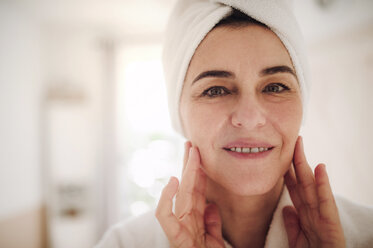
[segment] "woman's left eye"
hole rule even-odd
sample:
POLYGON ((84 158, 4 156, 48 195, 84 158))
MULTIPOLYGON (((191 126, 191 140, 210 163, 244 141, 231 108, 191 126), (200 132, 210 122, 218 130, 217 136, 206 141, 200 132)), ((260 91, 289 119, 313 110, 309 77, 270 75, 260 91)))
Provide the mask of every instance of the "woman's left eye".
POLYGON ((264 87, 263 92, 274 93, 280 93, 286 90, 290 90, 290 88, 285 85, 281 83, 272 83, 274 84, 270 84, 264 87))

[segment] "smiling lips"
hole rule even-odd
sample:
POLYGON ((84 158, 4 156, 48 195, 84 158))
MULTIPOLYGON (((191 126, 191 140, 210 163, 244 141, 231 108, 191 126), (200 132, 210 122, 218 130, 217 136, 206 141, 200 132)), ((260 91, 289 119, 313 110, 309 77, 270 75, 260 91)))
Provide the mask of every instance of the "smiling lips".
POLYGON ((244 155, 245 154, 261 154, 271 150, 275 147, 267 143, 257 142, 243 142, 237 141, 239 142, 233 142, 225 146, 223 149, 231 153, 244 155))
POLYGON ((231 151, 241 153, 256 153, 266 151, 272 148, 264 147, 251 147, 253 148, 245 147, 233 147, 229 149, 231 151))

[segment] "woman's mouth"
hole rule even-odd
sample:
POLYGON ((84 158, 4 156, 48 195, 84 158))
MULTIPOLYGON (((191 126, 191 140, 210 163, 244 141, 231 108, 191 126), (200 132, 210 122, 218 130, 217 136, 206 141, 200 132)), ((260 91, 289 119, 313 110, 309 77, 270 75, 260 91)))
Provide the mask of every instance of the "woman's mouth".
POLYGON ((230 148, 222 148, 230 155, 236 158, 241 159, 261 159, 267 157, 272 151, 274 147, 232 147, 230 148))
POLYGON ((267 151, 273 148, 274 147, 250 147, 234 147, 230 148, 223 148, 226 150, 239 153, 257 153, 265 151, 267 151))
POLYGON ((226 151, 232 156, 236 158, 245 159, 256 159, 263 158, 267 156, 271 153, 274 148, 274 147, 267 143, 257 142, 251 142, 251 144, 248 142, 233 142, 222 148, 226 151))

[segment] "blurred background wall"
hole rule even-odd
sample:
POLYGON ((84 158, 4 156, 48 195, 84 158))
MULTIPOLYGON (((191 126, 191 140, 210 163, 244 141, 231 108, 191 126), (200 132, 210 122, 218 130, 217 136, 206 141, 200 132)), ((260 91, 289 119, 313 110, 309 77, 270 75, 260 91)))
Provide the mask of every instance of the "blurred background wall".
MULTIPOLYGON (((121 219, 140 214, 155 207, 161 189, 170 175, 180 175, 183 140, 171 130, 167 112, 160 59, 162 34, 173 0, 139 1, 92 1, 80 0, 72 1, 2 0, 0 4, 0 247, 8 248, 59 247, 63 248, 92 247, 108 227, 121 219)), ((335 192, 362 204, 373 204, 373 189, 370 177, 373 173, 371 145, 373 120, 373 97, 373 0, 296 0, 295 10, 306 39, 312 78, 312 89, 307 120, 301 131, 304 138, 307 157, 312 165, 322 162, 326 162, 335 192)))

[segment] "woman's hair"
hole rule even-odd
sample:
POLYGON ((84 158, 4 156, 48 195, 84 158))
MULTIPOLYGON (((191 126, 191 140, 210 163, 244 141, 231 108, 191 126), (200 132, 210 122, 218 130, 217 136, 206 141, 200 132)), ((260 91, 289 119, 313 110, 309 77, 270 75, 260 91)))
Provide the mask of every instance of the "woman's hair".
POLYGON ((219 27, 227 27, 239 28, 244 27, 250 25, 258 25, 263 27, 268 28, 268 26, 262 23, 240 11, 236 9, 233 9, 232 13, 228 16, 220 21, 220 22, 216 24, 214 28, 219 27))

